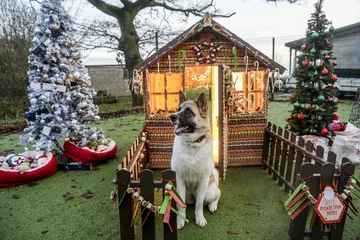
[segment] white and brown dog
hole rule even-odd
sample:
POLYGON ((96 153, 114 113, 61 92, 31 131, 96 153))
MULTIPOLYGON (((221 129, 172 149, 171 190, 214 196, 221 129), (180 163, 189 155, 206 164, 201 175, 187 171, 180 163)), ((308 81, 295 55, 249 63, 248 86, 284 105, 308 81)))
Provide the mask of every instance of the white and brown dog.
MULTIPOLYGON (((175 127, 175 137, 171 162, 171 169, 176 171, 176 179, 177 189, 182 199, 185 199, 186 204, 193 204, 195 201, 195 212, 196 224, 203 228, 207 223, 203 213, 203 206, 207 205, 210 212, 216 211, 221 192, 218 187, 219 181, 219 176, 218 171, 214 168, 213 151, 213 147, 210 122, 208 114, 208 106, 205 94, 202 92, 196 101, 189 101, 181 90, 179 94, 180 103, 178 111, 170 116, 171 121, 175 127)), ((185 222, 181 217, 177 217, 177 224, 178 230, 182 228, 185 222)), ((179 207, 179 213, 186 216, 186 210, 179 207)))

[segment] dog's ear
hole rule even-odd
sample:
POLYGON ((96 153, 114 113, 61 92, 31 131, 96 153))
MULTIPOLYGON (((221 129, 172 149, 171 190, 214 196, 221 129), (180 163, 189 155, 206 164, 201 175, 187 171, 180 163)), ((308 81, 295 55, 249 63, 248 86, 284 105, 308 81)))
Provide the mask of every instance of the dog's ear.
POLYGON ((179 96, 180 104, 186 101, 188 101, 188 99, 183 92, 183 91, 180 90, 179 92, 179 96))
POLYGON ((201 116, 205 118, 207 115, 208 105, 206 97, 204 93, 201 93, 196 101, 196 105, 197 105, 200 111, 201 116))

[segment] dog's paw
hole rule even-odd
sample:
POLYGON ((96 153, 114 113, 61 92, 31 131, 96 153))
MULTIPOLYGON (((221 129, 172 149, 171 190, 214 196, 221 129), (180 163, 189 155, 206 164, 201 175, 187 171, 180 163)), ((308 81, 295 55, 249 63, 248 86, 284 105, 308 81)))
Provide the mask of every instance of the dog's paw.
POLYGON ((215 202, 210 203, 208 206, 209 211, 211 212, 215 212, 217 209, 217 201, 213 201, 215 202))
POLYGON ((196 224, 202 228, 206 226, 207 222, 205 218, 203 217, 205 216, 198 217, 197 215, 196 217, 196 224))
POLYGON ((182 229, 184 227, 185 223, 185 222, 182 218, 178 217, 177 218, 177 229, 182 229))

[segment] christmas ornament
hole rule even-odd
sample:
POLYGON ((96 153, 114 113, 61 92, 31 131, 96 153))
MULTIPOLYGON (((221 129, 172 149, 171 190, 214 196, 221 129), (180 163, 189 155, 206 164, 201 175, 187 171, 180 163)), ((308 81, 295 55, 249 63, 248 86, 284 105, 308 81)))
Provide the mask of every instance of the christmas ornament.
POLYGON ((31 106, 32 105, 36 105, 38 101, 37 98, 31 98, 30 101, 31 106))
POLYGON ((315 108, 311 105, 309 105, 308 108, 309 109, 311 110, 315 108))
POLYGON ((333 26, 331 26, 330 25, 329 32, 333 32, 335 30, 333 26))
POLYGON ((328 19, 326 18, 325 17, 324 22, 328 22, 328 19))
POLYGON ((333 105, 334 104, 338 103, 338 98, 334 97, 333 101, 333 105))
POLYGON ((309 61, 307 59, 302 61, 302 65, 303 67, 307 67, 309 65, 309 61))
POLYGON ((328 46, 332 43, 331 42, 327 40, 326 42, 326 46, 327 44, 328 46))
POLYGON ((319 37, 319 33, 315 32, 314 31, 311 35, 311 39, 313 40, 317 40, 319 37))
POLYGON ((321 75, 325 76, 328 75, 328 70, 324 67, 321 72, 321 75))
POLYGON ((335 61, 333 61, 333 66, 337 66, 337 62, 335 61))
POLYGON ((319 95, 317 98, 318 101, 320 102, 324 102, 325 101, 325 97, 323 95, 319 95))
POLYGON ((302 51, 303 50, 307 49, 306 43, 305 45, 304 43, 301 47, 302 51))
POLYGON ((324 136, 328 135, 328 129, 324 128, 321 129, 321 134, 324 136))
POLYGON ((48 77, 48 74, 44 74, 43 77, 45 79, 49 78, 48 77))
POLYGON ((333 131, 340 131, 340 124, 334 124, 332 128, 333 131))
POLYGON ((311 54, 315 54, 316 53, 316 49, 313 47, 310 51, 311 54))
POLYGON ((330 79, 334 82, 338 80, 338 77, 337 76, 333 74, 334 75, 331 75, 330 79))
POLYGON ((304 114, 303 113, 299 113, 297 116, 297 117, 299 120, 303 120, 304 118, 304 114))
POLYGON ((330 56, 329 55, 325 55, 324 58, 324 60, 329 60, 330 58, 330 56))
POLYGON ((333 98, 329 97, 327 100, 328 103, 332 103, 333 102, 333 98))
POLYGON ((313 75, 314 77, 318 76, 318 71, 314 71, 313 75))
POLYGON ((294 108, 299 109, 301 105, 300 104, 299 102, 296 102, 293 104, 294 108))
POLYGON ((330 88, 332 89, 336 89, 336 85, 331 85, 330 88))

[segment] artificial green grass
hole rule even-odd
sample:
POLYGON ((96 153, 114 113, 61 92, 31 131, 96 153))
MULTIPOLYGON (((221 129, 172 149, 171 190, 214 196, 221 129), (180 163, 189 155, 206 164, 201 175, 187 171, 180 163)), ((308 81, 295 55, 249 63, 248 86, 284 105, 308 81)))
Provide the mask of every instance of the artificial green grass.
MULTIPOLYGON (((96 171, 59 171, 51 177, 37 181, 38 185, 32 187, 28 185, 0 189, 0 239, 11 240, 35 239, 66 240, 119 239, 119 212, 112 210, 112 204, 109 199, 110 193, 114 186, 111 181, 116 177, 116 167, 142 129, 145 117, 141 114, 127 116, 120 118, 100 121, 100 125, 108 135, 118 143, 118 155, 113 159, 98 166, 96 171), (89 190, 96 193, 90 198, 86 198, 81 195, 89 190), (72 199, 66 200, 63 195, 69 192, 72 199)), ((257 167, 229 168, 225 180, 220 182, 220 188, 222 192, 218 210, 212 214, 205 208, 204 211, 208 224, 203 230, 195 225, 194 206, 189 206, 187 210, 187 216, 190 221, 183 229, 178 231, 178 237, 185 240, 258 239, 269 239, 273 240, 288 239, 287 234, 290 217, 286 214, 283 204, 287 196, 267 172, 257 167)), ((278 103, 272 102, 269 106, 270 121, 284 127, 285 122, 281 122, 291 108, 287 103, 278 103)), ((6 152, 22 152, 24 147, 19 144, 18 134, 13 134, 0 139, 0 155, 6 152)), ((347 219, 343 240, 353 240, 360 235, 359 218, 353 221, 347 219)), ((341 119, 347 120, 344 113, 338 111, 341 119)), ((360 178, 360 167, 356 166, 356 175, 360 178)), ((350 109, 352 105, 342 107, 343 110, 350 109)), ((158 221, 158 229, 161 229, 161 221, 158 221)), ((156 235, 162 237, 161 232, 156 235)), ((356 202, 359 207, 359 199, 356 202)))

